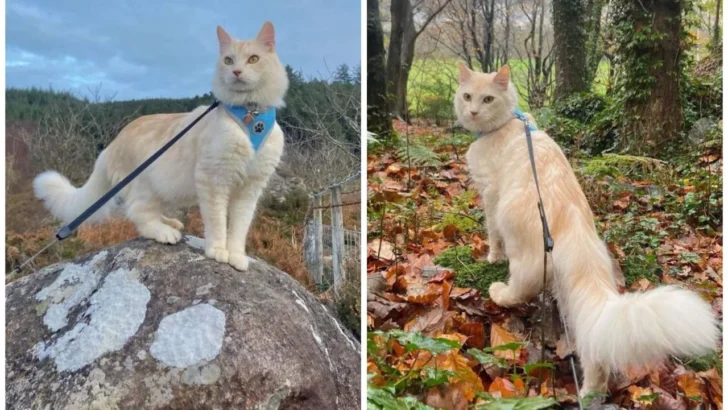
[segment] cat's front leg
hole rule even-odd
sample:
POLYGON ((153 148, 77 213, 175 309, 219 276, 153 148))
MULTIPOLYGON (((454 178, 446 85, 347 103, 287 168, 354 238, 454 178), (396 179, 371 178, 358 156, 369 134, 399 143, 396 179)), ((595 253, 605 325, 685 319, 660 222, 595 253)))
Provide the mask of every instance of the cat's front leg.
POLYGON ((490 263, 497 263, 506 259, 502 237, 496 226, 493 214, 486 215, 486 228, 488 237, 489 251, 487 257, 487 261, 490 263))
POLYGON ((506 259, 503 242, 503 239, 498 229, 495 217, 496 199, 495 194, 490 193, 486 190, 484 193, 483 205, 486 221, 486 228, 488 237, 489 251, 487 258, 488 263, 496 263, 506 259))
POLYGON ((253 219, 256 207, 264 186, 264 182, 257 180, 248 180, 244 185, 233 192, 230 199, 229 212, 230 223, 227 241, 230 253, 229 262, 236 269, 242 271, 246 271, 249 265, 249 261, 246 252, 246 243, 249 229, 253 219))
POLYGON ((198 178, 197 183, 197 192, 204 225, 205 245, 205 253, 207 257, 223 263, 228 263, 229 257, 227 238, 227 216, 230 191, 229 187, 219 183, 210 178, 198 178))

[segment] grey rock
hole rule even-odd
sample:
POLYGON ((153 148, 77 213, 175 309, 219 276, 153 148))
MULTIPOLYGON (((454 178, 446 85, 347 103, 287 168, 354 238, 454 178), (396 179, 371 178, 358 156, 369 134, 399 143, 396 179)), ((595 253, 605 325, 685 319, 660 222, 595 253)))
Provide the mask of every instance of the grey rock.
POLYGON ((688 138, 691 143, 695 145, 698 145, 706 141, 712 129, 717 126, 717 122, 709 118, 702 118, 694 123, 688 134, 688 138))
POLYGON ((131 241, 70 263, 54 265, 6 285, 6 409, 359 409, 360 399, 360 346, 330 312, 289 275, 253 258, 248 272, 239 272, 226 265, 207 259, 192 264, 187 261, 200 256, 202 251, 189 245, 200 242, 188 237, 185 244, 167 246, 146 240, 131 241))

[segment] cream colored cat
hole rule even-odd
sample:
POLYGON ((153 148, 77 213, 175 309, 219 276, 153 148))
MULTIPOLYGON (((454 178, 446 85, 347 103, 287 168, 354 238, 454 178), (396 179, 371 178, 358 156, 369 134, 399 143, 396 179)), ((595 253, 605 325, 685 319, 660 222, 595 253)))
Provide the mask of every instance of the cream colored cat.
MULTIPOLYGON (((276 122, 256 152, 250 139, 248 130, 221 105, 208 114, 171 148, 120 193, 127 218, 135 224, 141 236, 172 245, 181 239, 183 225, 180 221, 166 217, 164 213, 172 209, 199 203, 205 230, 205 252, 208 257, 231 265, 239 270, 247 270, 246 239, 258 199, 280 160, 284 145, 284 134, 276 122)), ((65 177, 54 171, 43 172, 34 181, 35 192, 54 216, 66 222, 71 221, 204 111, 208 107, 200 107, 189 113, 149 115, 138 118, 125 127, 111 144, 99 156, 90 179, 80 188, 75 188, 65 177)), ((212 85, 213 95, 223 103, 263 110, 284 105, 283 98, 288 86, 287 74, 276 53, 274 27, 266 21, 255 40, 233 40, 222 27, 217 28, 220 52, 212 85)), ((110 213, 110 205, 95 214, 91 221, 101 220, 110 213)))
MULTIPOLYGON (((643 366, 656 363, 668 355, 689 356, 704 354, 714 348, 720 332, 710 306, 695 293, 673 286, 665 286, 643 293, 619 294, 608 251, 596 231, 592 212, 573 172, 561 149, 544 131, 532 131, 537 171, 547 218, 555 244, 548 270, 548 285, 556 297, 575 341, 584 376, 583 392, 605 391, 610 370, 619 370, 628 365, 643 366)), ((509 283, 494 282, 489 289, 491 299, 498 305, 511 306, 527 302, 541 292, 543 280, 543 249, 542 228, 537 207, 537 193, 528 154, 523 122, 513 117, 518 100, 515 88, 510 82, 510 69, 506 65, 496 73, 475 73, 460 64, 460 84, 455 97, 455 110, 460 123, 469 130, 481 134, 467 152, 467 162, 472 177, 483 199, 490 246, 489 262, 508 257, 510 273, 509 283)))

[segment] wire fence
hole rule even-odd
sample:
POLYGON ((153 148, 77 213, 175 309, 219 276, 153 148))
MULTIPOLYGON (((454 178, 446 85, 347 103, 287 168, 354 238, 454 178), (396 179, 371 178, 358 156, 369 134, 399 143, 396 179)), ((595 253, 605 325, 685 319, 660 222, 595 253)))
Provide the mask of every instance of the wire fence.
POLYGON ((334 292, 338 294, 342 285, 360 274, 360 238, 361 234, 358 230, 345 228, 345 208, 354 208, 352 212, 348 215, 347 222, 358 221, 359 216, 361 183, 359 170, 346 178, 319 191, 314 193, 305 222, 303 253, 309 274, 318 287, 322 289, 334 288, 334 292), (330 223, 324 224, 325 219, 329 219, 330 223))

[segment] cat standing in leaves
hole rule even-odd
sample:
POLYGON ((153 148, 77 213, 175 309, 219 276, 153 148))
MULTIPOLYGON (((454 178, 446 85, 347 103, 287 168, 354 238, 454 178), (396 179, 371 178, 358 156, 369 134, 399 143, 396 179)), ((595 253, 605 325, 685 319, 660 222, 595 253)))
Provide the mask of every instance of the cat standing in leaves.
MULTIPOLYGON (((274 27, 267 21, 254 40, 233 40, 221 26, 216 29, 220 48, 211 91, 222 104, 206 116, 179 141, 120 193, 126 217, 134 223, 141 236, 172 245, 181 239, 183 223, 164 215, 170 210, 199 203, 205 230, 205 252, 208 257, 230 265, 241 271, 247 270, 249 262, 246 253, 246 239, 260 194, 279 163, 284 148, 284 135, 275 120, 275 109, 284 106, 283 98, 288 87, 287 74, 276 53, 274 27)), ((200 107, 189 113, 163 114, 143 116, 128 124, 115 139, 99 156, 89 180, 80 188, 75 188, 65 177, 54 171, 48 171, 37 176, 34 182, 34 191, 54 216, 67 223, 76 217, 203 112, 208 107, 200 107)), ((111 206, 107 205, 96 213, 89 221, 98 221, 110 215, 111 206)))
MULTIPOLYGON (((532 131, 537 172, 547 218, 555 244, 547 272, 547 285, 554 294, 571 330, 584 374, 583 393, 606 391, 610 371, 623 369, 627 366, 648 366, 664 359, 669 355, 692 356, 704 354, 714 349, 719 336, 719 329, 710 305, 693 292, 674 286, 665 286, 646 292, 620 295, 607 246, 598 236, 589 204, 562 150, 544 131, 532 131)), ((525 303, 540 293, 543 285, 543 244, 542 227, 537 206, 538 198, 529 157, 523 122, 515 117, 518 100, 517 93, 510 79, 510 69, 506 65, 496 73, 475 73, 461 63, 459 83, 454 105, 459 122, 480 137, 470 146, 466 159, 471 175, 483 199, 490 249, 487 259, 491 263, 508 258, 510 271, 508 284, 497 282, 489 287, 490 298, 498 305, 507 307, 525 303)))

